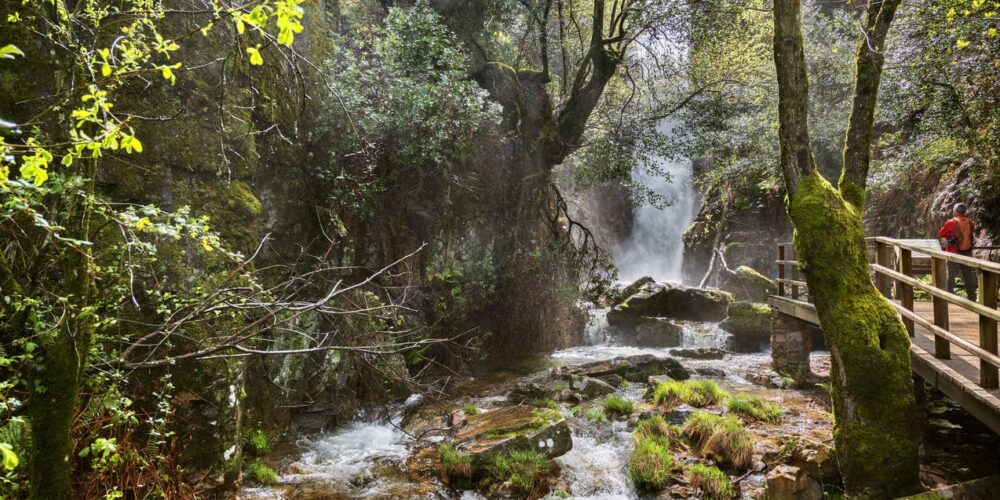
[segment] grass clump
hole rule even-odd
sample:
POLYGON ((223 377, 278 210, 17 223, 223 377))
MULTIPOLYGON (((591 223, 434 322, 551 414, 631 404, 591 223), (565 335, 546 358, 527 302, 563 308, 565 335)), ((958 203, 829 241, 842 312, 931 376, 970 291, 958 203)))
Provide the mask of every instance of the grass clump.
POLYGON ((439 449, 442 462, 444 477, 447 483, 457 479, 461 479, 466 481, 471 480, 472 474, 472 463, 471 456, 459 453, 455 450, 453 445, 449 444, 443 444, 439 449))
POLYGON ((530 402, 531 406, 546 408, 559 411, 560 407, 559 404, 551 398, 545 398, 543 399, 537 399, 530 402))
POLYGON ((263 485, 273 485, 279 483, 279 476, 274 470, 259 460, 256 460, 249 465, 247 472, 248 479, 263 485))
POLYGON ((585 417, 589 421, 597 423, 604 423, 608 421, 607 413, 601 408, 594 408, 586 412, 585 417))
POLYGON ((740 393, 727 402, 727 408, 729 412, 754 420, 775 423, 780 422, 784 414, 784 410, 776 404, 765 402, 761 397, 740 393))
POLYGON ((464 415, 469 416, 475 415, 479 413, 477 406, 473 403, 466 403, 462 408, 464 415))
POLYGON ((693 464, 687 468, 689 479, 689 483, 693 488, 700 489, 705 497, 717 499, 731 499, 736 497, 736 489, 726 474, 716 467, 702 464, 693 464))
POLYGON ((695 407, 702 407, 714 405, 729 397, 729 393, 724 390, 715 382, 708 380, 692 380, 686 382, 691 389, 691 393, 686 403, 695 407))
POLYGON ((729 397, 729 393, 720 388, 715 382, 708 380, 691 380, 687 381, 672 381, 660 384, 654 389, 653 401, 657 406, 672 407, 684 403, 697 407, 704 407, 713 405, 729 397))
POLYGON ((714 459, 721 464, 729 466, 736 470, 746 470, 752 463, 752 455, 753 451, 752 440, 743 427, 740 419, 731 416, 721 417, 701 410, 692 414, 685 422, 682 432, 703 455, 714 459))
POLYGON ((524 495, 545 487, 546 476, 551 472, 551 466, 549 460, 544 454, 534 450, 523 451, 513 450, 512 451, 494 454, 489 459, 487 467, 488 481, 492 483, 502 483, 509 480, 513 488, 524 495))
POLYGON ((612 395, 605 400, 604 406, 604 410, 607 415, 615 415, 626 416, 630 414, 634 411, 634 406, 632 402, 625 399, 618 395, 612 395))
POLYGON ((271 448, 269 440, 265 432, 259 429, 254 429, 247 433, 244 438, 244 448, 251 456, 261 456, 267 454, 271 448))
POLYGON ((629 473, 632 480, 639 489, 647 491, 658 491, 663 489, 668 485, 670 472, 673 466, 673 459, 669 452, 668 445, 664 440, 648 437, 640 437, 629 460, 629 473))
POLYGON ((633 439, 637 445, 642 439, 648 439, 661 440, 668 443, 672 433, 671 429, 662 415, 656 415, 655 416, 645 419, 639 421, 633 434, 633 439))

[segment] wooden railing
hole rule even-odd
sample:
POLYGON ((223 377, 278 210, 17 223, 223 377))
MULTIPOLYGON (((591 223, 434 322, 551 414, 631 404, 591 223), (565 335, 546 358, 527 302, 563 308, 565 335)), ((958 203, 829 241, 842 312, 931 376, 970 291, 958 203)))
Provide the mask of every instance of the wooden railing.
MULTIPOLYGON (((1000 357, 998 353, 997 333, 1000 316, 998 309, 998 284, 1000 273, 1000 264, 947 252, 917 244, 912 240, 900 240, 882 237, 868 238, 875 259, 871 265, 876 288, 887 297, 899 313, 910 335, 915 335, 915 326, 920 326, 934 336, 934 356, 940 359, 950 359, 952 345, 968 352, 979 359, 979 385, 984 388, 997 388, 1000 383, 1000 357), (973 268, 978 276, 978 302, 947 291, 947 269, 949 262, 973 268), (956 306, 978 316, 978 337, 974 343, 951 329, 949 306, 956 306), (914 309, 914 293, 917 289, 929 295, 932 303, 933 320, 920 316, 914 309), (930 273, 930 283, 923 282, 918 276, 930 273)), ((798 300, 807 292, 806 283, 798 277, 798 264, 790 243, 778 244, 778 295, 798 300)))

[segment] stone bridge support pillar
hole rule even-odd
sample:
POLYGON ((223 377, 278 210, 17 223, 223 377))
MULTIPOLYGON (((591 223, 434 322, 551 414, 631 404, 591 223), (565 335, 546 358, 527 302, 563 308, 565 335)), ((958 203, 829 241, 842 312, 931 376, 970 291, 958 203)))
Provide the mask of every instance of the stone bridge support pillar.
POLYGON ((796 385, 805 385, 812 377, 810 366, 810 353, 812 349, 812 338, 816 327, 806 322, 789 315, 779 312, 777 308, 772 308, 771 354, 773 370, 780 374, 789 376, 795 380, 796 385))

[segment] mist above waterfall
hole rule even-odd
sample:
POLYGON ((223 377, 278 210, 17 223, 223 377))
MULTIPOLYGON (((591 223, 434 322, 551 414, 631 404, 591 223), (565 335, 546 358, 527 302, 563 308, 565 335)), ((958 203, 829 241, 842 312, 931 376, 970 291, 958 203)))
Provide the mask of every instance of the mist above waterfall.
MULTIPOLYGON (((689 159, 673 160, 658 158, 657 163, 661 172, 655 172, 638 164, 631 174, 633 182, 643 185, 665 199, 667 206, 659 207, 647 203, 634 209, 631 236, 615 245, 613 251, 620 278, 626 281, 631 281, 647 275, 658 281, 680 282, 682 276, 683 246, 683 234, 693 219, 695 208, 695 194, 692 184, 692 163, 689 159)), ((668 134, 670 127, 665 127, 668 134)))

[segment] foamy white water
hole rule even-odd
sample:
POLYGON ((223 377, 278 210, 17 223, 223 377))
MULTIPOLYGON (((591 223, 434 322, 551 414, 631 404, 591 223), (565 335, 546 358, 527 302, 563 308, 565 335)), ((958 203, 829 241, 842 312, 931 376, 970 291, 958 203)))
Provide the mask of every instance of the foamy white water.
POLYGON ((346 426, 335 433, 312 439, 300 441, 300 445, 306 450, 292 467, 310 471, 306 474, 293 474, 283 477, 283 481, 292 482, 315 479, 327 479, 331 481, 346 483, 359 476, 368 473, 375 460, 386 459, 404 461, 408 452, 406 445, 407 436, 391 425, 384 423, 370 423, 356 422, 346 426))

